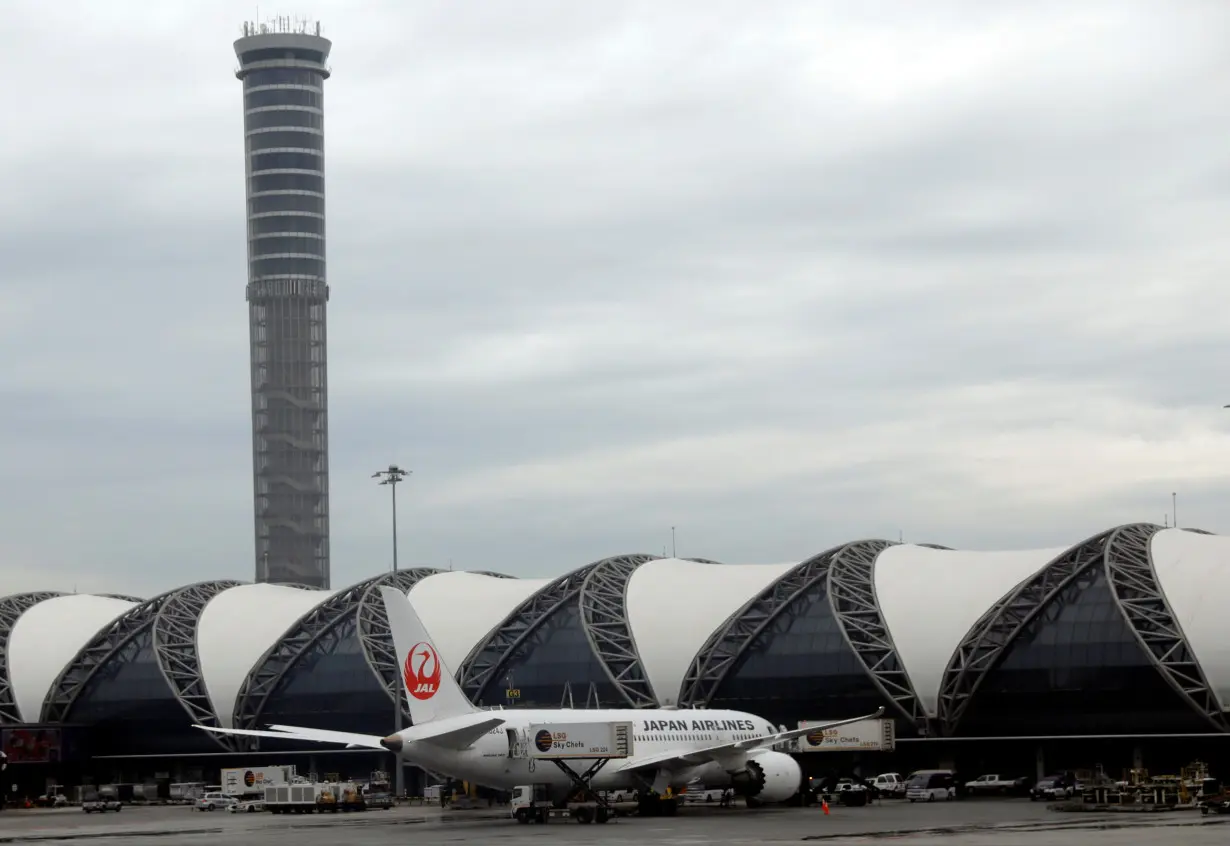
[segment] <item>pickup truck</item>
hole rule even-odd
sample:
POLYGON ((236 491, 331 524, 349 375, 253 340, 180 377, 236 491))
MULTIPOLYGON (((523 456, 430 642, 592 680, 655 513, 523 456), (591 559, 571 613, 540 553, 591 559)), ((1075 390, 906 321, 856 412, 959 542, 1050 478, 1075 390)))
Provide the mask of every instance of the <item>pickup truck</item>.
POLYGON ((970 796, 1000 794, 1024 794, 1029 786, 1028 779, 1021 777, 1015 778, 993 774, 984 774, 973 780, 965 783, 965 790, 970 796))

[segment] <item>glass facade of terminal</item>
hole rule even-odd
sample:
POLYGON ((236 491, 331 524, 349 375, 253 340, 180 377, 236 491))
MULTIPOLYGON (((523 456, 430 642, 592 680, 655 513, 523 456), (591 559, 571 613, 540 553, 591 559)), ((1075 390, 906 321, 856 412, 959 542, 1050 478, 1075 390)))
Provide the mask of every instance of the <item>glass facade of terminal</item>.
POLYGON ((1209 732, 1210 727, 1168 684, 1146 656, 1115 603, 1103 569, 1096 566, 1060 594, 1013 643, 997 668, 991 670, 981 683, 959 725, 959 733, 968 736, 990 736, 1209 732))
POLYGON ((847 642, 827 600, 825 580, 819 580, 807 593, 795 599, 746 652, 719 686, 709 706, 751 711, 779 725, 795 726, 799 720, 825 720, 872 712, 883 703, 883 698, 847 642))

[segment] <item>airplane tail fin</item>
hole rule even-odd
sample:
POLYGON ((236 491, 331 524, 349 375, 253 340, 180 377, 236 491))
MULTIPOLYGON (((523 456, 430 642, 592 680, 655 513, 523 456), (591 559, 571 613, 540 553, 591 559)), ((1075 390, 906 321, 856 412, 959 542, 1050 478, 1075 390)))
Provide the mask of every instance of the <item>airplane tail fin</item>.
POLYGON ((381 587, 380 591, 390 626, 395 650, 413 723, 419 725, 435 720, 472 713, 477 711, 456 682, 450 670, 444 663, 431 637, 405 594, 393 588, 381 587))

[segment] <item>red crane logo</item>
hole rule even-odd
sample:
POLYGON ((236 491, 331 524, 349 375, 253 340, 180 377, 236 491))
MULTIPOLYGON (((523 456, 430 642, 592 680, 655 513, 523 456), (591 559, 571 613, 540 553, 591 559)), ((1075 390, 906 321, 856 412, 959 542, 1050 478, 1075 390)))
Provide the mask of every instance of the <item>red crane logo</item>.
POLYGON ((404 678, 407 691, 416 699, 424 701, 432 698, 438 690, 441 679, 441 664, 435 648, 430 643, 418 642, 410 649, 404 664, 404 678))

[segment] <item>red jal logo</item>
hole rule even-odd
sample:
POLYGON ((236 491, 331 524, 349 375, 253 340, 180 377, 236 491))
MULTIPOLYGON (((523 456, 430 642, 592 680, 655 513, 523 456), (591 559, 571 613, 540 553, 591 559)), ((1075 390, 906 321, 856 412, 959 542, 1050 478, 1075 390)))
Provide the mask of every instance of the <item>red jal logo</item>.
POLYGON ((431 644, 420 642, 414 645, 407 656, 404 666, 404 678, 407 689, 411 696, 419 700, 427 700, 433 697, 438 689, 441 678, 441 667, 437 652, 431 644))

